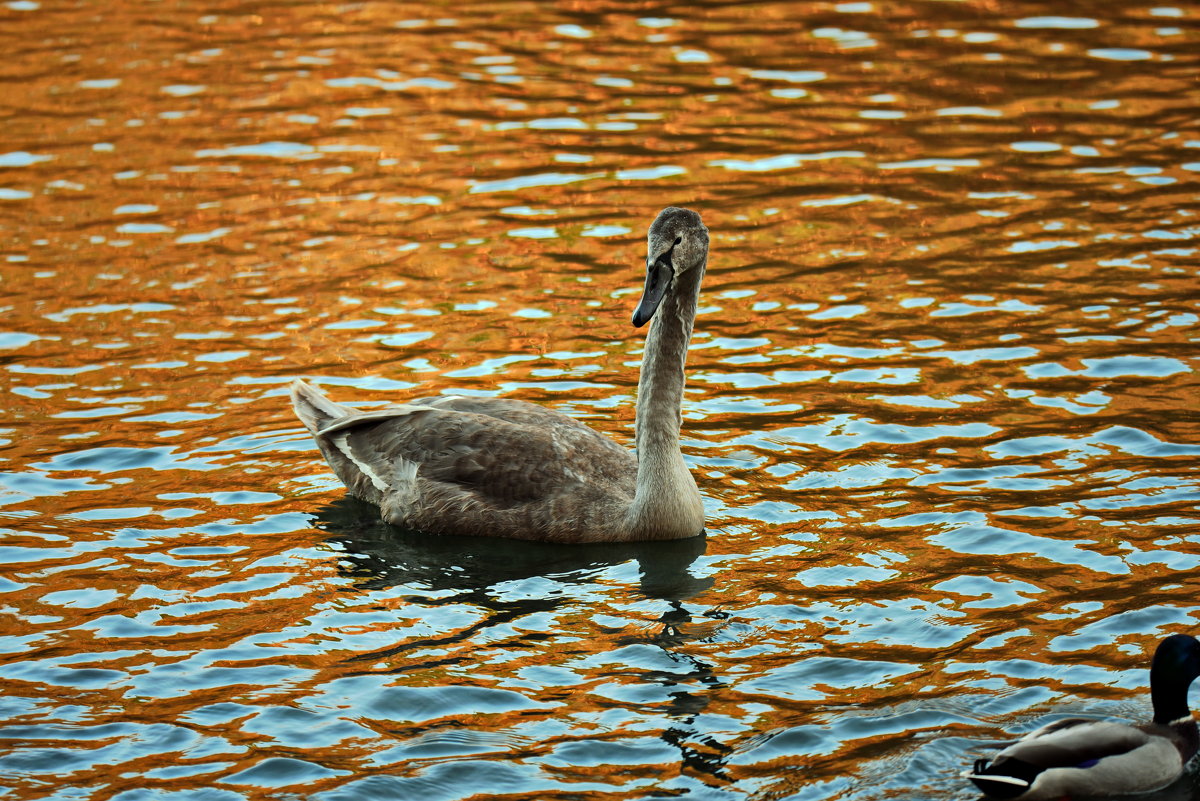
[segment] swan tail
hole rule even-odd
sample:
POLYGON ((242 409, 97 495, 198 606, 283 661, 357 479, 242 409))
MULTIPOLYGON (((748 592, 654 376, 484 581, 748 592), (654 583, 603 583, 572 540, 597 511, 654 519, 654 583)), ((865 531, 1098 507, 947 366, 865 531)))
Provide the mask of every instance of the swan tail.
POLYGON ((417 492, 417 464, 404 458, 403 451, 385 436, 382 440, 369 429, 371 425, 430 411, 424 407, 405 404, 376 410, 363 411, 331 401, 321 391, 301 380, 295 380, 291 388, 291 399, 296 414, 315 439, 327 462, 352 494, 366 501, 393 509, 393 517, 402 521, 406 509, 417 492))
POLYGON ((315 436, 334 421, 355 414, 356 410, 330 401, 324 394, 302 380, 297 379, 291 386, 291 401, 296 414, 308 430, 315 436))

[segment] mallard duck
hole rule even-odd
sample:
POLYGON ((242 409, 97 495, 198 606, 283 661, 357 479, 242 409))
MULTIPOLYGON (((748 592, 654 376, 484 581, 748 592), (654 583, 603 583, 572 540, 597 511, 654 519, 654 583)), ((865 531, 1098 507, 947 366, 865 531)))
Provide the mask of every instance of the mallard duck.
POLYGON ((1200 734, 1186 702, 1189 684, 1200 675, 1200 642, 1191 635, 1173 634, 1158 644, 1149 671, 1154 720, 1141 725, 1082 718, 1069 718, 1046 724, 1001 751, 991 762, 981 758, 965 776, 990 798, 1032 800, 1122 795, 1149 792, 1165 786, 1177 779, 1200 745, 1200 734))
POLYGON ((324 457, 351 494, 379 506, 384 521, 431 534, 460 534, 561 542, 592 542, 678 539, 701 534, 705 525, 702 499, 680 451, 684 365, 708 257, 709 236, 698 213, 670 206, 662 211, 649 227, 644 292, 632 315, 635 328, 653 320, 646 339, 636 402, 635 453, 558 411, 516 400, 443 395, 364 412, 333 402, 303 380, 294 382, 290 396, 296 413, 315 439, 324 457))

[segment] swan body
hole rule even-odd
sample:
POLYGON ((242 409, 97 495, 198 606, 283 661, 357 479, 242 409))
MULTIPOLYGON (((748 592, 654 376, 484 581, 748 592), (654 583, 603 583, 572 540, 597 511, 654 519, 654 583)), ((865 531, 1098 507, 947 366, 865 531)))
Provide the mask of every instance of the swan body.
POLYGON ((639 382, 636 415, 636 454, 565 414, 523 401, 448 395, 418 400, 364 412, 333 402, 313 387, 297 379, 291 390, 293 407, 349 493, 379 506, 386 522, 432 534, 458 534, 562 542, 590 542, 678 539, 703 533, 703 502, 679 449, 685 359, 708 255, 708 232, 697 213, 671 206, 659 214, 649 229, 645 291, 632 317, 636 327, 650 321, 639 382))
POLYGON ((1154 716, 1151 722, 1139 725, 1083 718, 1068 718, 1045 725, 999 752, 992 762, 981 758, 966 775, 988 798, 1034 801, 1038 799, 1084 798, 1143 793, 1162 788, 1176 780, 1200 745, 1200 735, 1187 705, 1187 688, 1200 674, 1200 642, 1190 635, 1178 634, 1167 637, 1159 644, 1152 661, 1150 678, 1154 716))

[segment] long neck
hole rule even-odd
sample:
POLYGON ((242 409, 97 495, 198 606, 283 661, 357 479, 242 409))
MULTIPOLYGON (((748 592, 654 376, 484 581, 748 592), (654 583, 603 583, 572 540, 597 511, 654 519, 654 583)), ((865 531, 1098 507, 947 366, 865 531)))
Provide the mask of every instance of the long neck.
POLYGON ((684 364, 696 314, 700 279, 699 270, 691 270, 679 278, 663 300, 651 323, 646 340, 638 388, 636 412, 636 444, 640 462, 662 455, 664 451, 679 452, 678 441, 681 425, 681 405, 685 380, 684 364))
POLYGON ((652 320, 646 341, 638 389, 636 412, 636 441, 638 468, 636 496, 630 511, 631 525, 645 536, 649 533, 663 538, 698 535, 703 526, 703 513, 699 494, 680 452, 681 406, 685 381, 684 365, 696 313, 700 284, 705 269, 702 265, 677 276, 652 320))

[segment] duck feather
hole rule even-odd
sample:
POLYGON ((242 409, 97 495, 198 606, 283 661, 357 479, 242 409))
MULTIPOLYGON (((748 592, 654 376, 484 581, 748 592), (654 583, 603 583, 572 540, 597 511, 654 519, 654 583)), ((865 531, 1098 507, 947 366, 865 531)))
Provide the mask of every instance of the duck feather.
POLYGON ((1168 729, 1155 725, 1141 727, 1110 721, 1074 718, 1056 721, 1033 732, 999 753, 991 763, 981 759, 968 776, 988 797, 1018 799, 1022 801, 1147 792, 1169 784, 1178 776, 1185 762, 1168 729))
POLYGON ((1164 639, 1156 650, 1151 668, 1151 685, 1155 711, 1152 722, 1140 724, 1085 718, 1066 718, 1048 723, 1000 751, 993 760, 979 759, 965 775, 990 798, 1026 801, 1134 794, 1154 791, 1174 782, 1197 750, 1200 734, 1186 706, 1187 687, 1200 673, 1200 642, 1189 635, 1175 634, 1164 639))

